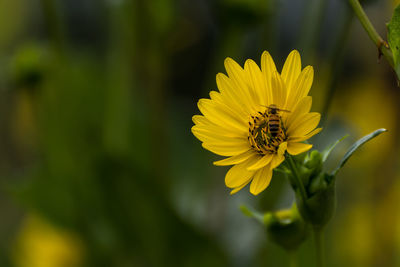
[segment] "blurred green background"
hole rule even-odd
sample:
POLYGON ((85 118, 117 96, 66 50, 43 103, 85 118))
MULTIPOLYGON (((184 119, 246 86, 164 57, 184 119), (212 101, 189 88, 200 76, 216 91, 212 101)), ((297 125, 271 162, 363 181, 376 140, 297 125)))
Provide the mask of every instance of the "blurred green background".
MULTIPOLYGON (((400 93, 394 74, 384 59, 379 61, 377 50, 343 0, 41 0, 0 0, 0 191, 0 266, 30 267, 139 266, 288 266, 288 257, 282 249, 271 243, 260 225, 240 213, 238 206, 242 203, 264 212, 289 207, 294 197, 284 177, 275 176, 270 187, 256 198, 245 189, 232 197, 224 184, 225 168, 211 165, 218 157, 205 150, 190 132, 192 115, 199 114, 196 101, 216 89, 215 74, 224 71, 223 59, 230 56, 242 65, 247 57, 259 62, 262 51, 269 50, 279 69, 291 50, 299 49, 304 66, 313 64, 316 78, 311 92, 314 110, 322 113, 324 131, 311 141, 320 149, 347 134, 351 136, 341 143, 329 159, 329 166, 334 166, 352 142, 375 129, 385 127, 390 131, 369 143, 351 159, 339 175, 337 187, 337 212, 327 228, 326 251, 328 266, 400 266, 400 93)), ((390 20, 396 2, 371 0, 361 2, 381 35, 386 36, 385 23, 390 20)), ((299 253, 300 266, 313 266, 315 262, 312 240, 308 239, 301 247, 299 253)))

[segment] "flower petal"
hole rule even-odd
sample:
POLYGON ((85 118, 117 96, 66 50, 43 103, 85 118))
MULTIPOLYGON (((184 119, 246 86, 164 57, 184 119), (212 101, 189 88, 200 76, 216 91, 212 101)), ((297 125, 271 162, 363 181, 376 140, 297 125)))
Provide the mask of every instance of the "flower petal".
POLYGON ((236 193, 245 187, 252 179, 251 177, 250 179, 249 179, 240 186, 235 188, 232 190, 231 189, 230 195, 232 195, 236 193))
POLYGON ((289 142, 288 145, 287 150, 289 154, 293 155, 297 155, 307 151, 312 148, 312 144, 308 144, 300 143, 289 142))
POLYGON ((253 149, 249 149, 249 150, 241 154, 227 158, 225 158, 225 159, 213 162, 214 165, 219 166, 224 166, 237 164, 241 163, 245 161, 254 154, 254 150, 253 149))
POLYGON ((315 129, 309 133, 301 137, 289 137, 289 142, 301 142, 306 140, 317 134, 322 131, 322 128, 317 128, 315 129))
POLYGON ((313 81, 314 72, 312 66, 306 66, 296 80, 295 85, 291 90, 287 100, 286 107, 286 109, 293 110, 298 102, 300 100, 307 95, 312 85, 313 81))
POLYGON ((276 153, 271 161, 270 166, 271 170, 272 170, 277 167, 285 160, 285 156, 284 155, 287 148, 288 143, 286 142, 284 142, 280 144, 278 149, 277 154, 276 153))
POLYGON ((275 64, 272 58, 268 52, 264 51, 261 57, 261 69, 263 74, 265 78, 267 91, 267 98, 269 102, 265 105, 269 105, 272 104, 273 99, 272 90, 272 74, 277 71, 276 68, 275 64))
POLYGON ((233 146, 229 144, 222 144, 224 145, 212 143, 207 143, 203 142, 202 144, 203 148, 204 148, 214 153, 222 156, 226 156, 228 157, 238 155, 243 153, 249 150, 249 145, 244 143, 239 145, 233 146))
POLYGON ((252 60, 248 59, 250 60, 246 60, 245 65, 245 70, 248 76, 251 83, 252 90, 256 100, 258 100, 260 106, 267 106, 269 102, 268 99, 267 91, 266 86, 265 79, 260 69, 256 63, 252 60))
MULTIPOLYGON (((201 141, 206 143, 210 143, 222 145, 233 146, 240 146, 244 144, 248 144, 246 137, 230 137, 222 136, 214 132, 210 131, 207 130, 203 128, 199 128, 198 126, 193 126, 191 130, 194 135, 201 141)), ((248 147, 250 147, 249 144, 248 147)))
POLYGON ((237 108, 236 104, 230 100, 226 97, 223 97, 222 94, 215 91, 211 91, 209 94, 212 101, 219 105, 225 110, 230 113, 239 121, 240 121, 245 124, 247 123, 248 116, 248 112, 244 112, 243 110, 237 108))
POLYGON ((288 136, 303 136, 309 133, 316 128, 320 120, 321 115, 319 113, 315 112, 310 112, 312 113, 307 113, 300 117, 295 120, 292 124, 288 125, 288 131, 287 129, 288 136))
POLYGON ((279 166, 285 159, 284 155, 280 155, 276 154, 273 158, 270 164, 270 168, 273 169, 279 166))
POLYGON ((235 130, 247 132, 248 128, 248 125, 243 123, 244 122, 236 117, 231 113, 225 109, 220 105, 209 99, 200 99, 198 103, 198 107, 202 114, 208 119, 212 122, 218 125, 229 129, 231 127, 235 129, 235 130))
POLYGON ((257 195, 267 188, 270 183, 272 176, 272 169, 271 169, 267 166, 257 171, 254 177, 250 186, 250 191, 253 195, 257 195))
POLYGON ((251 103, 246 102, 241 89, 236 88, 236 87, 233 81, 228 77, 224 74, 220 73, 218 73, 216 77, 217 86, 222 96, 227 99, 227 101, 231 102, 233 107, 237 110, 243 112, 241 113, 246 113, 248 108, 251 103))
POLYGON ((274 104, 277 105, 278 108, 282 108, 285 106, 286 100, 286 89, 281 77, 278 72, 274 72, 272 75, 271 86, 272 84, 272 88, 273 102, 270 104, 274 104))
POLYGON ((309 113, 310 110, 312 105, 312 97, 310 96, 306 96, 301 99, 296 106, 296 108, 287 114, 287 117, 285 125, 289 125, 291 124, 301 116, 302 116, 306 113, 309 113))
POLYGON ((210 121, 203 116, 201 115, 194 115, 192 118, 193 123, 197 125, 198 124, 205 124, 207 125, 211 123, 210 121))
POLYGON ((250 171, 258 170, 259 169, 269 164, 271 161, 273 157, 273 154, 267 154, 262 157, 260 157, 258 161, 254 164, 248 167, 247 169, 250 171))
MULTIPOLYGON (((233 137, 235 138, 242 137, 246 138, 248 134, 242 131, 232 131, 232 129, 229 129, 221 127, 212 123, 206 124, 208 120, 203 116, 199 116, 199 117, 203 117, 205 119, 200 119, 206 123, 195 123, 197 124, 192 127, 198 128, 197 129, 202 131, 207 132, 221 136, 228 137, 233 137)), ((196 118, 196 122, 201 120, 196 118)))
POLYGON ((301 72, 301 60, 299 52, 297 50, 293 50, 288 56, 285 62, 281 73, 282 79, 284 82, 288 91, 288 96, 291 92, 292 88, 296 87, 295 86, 295 83, 297 79, 301 72))
POLYGON ((286 142, 284 142, 280 144, 278 148, 277 154, 280 155, 284 155, 287 148, 288 143, 286 142))
POLYGON ((240 164, 235 165, 228 170, 225 177, 225 183, 227 187, 232 188, 236 188, 241 186, 247 181, 251 178, 252 178, 255 172, 253 171, 249 171, 248 172, 247 167, 249 164, 247 161, 240 164))
POLYGON ((246 78, 246 76, 244 71, 240 66, 240 65, 230 58, 226 58, 224 62, 225 68, 235 87, 242 97, 242 102, 246 105, 248 109, 252 109, 253 106, 254 108, 254 101, 253 97, 250 93, 249 87, 250 85, 246 78))

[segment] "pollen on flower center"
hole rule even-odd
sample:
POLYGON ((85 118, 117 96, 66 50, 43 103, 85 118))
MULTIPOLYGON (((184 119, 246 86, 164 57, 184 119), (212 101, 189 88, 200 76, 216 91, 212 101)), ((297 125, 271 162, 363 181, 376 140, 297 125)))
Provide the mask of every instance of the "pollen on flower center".
POLYGON ((264 155, 268 153, 277 153, 279 146, 282 142, 286 141, 286 131, 281 121, 281 117, 278 113, 273 116, 267 114, 267 112, 258 112, 258 114, 254 116, 251 116, 251 120, 249 121, 249 125, 248 140, 251 146, 255 151, 261 155, 264 155))

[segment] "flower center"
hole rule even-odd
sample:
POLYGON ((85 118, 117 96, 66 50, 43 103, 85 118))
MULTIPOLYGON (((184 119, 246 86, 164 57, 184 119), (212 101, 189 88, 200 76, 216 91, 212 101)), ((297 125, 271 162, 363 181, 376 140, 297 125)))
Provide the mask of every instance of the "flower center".
POLYGON ((272 114, 266 111, 265 113, 259 112, 256 116, 251 116, 251 120, 249 122, 249 128, 248 139, 251 146, 256 152, 262 155, 269 153, 277 153, 279 146, 282 142, 286 141, 286 130, 282 122, 281 117, 278 112, 272 114))

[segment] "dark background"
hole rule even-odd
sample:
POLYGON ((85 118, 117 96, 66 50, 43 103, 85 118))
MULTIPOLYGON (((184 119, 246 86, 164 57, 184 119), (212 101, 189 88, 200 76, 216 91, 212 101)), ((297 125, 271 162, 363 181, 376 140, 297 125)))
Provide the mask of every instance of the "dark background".
MULTIPOLYGON (((338 176, 336 213, 326 230, 326 256, 330 266, 400 266, 400 174, 398 157, 400 145, 400 97, 395 75, 384 59, 378 60, 378 52, 344 0, 66 0, 0 0, 0 212, 0 266, 32 267, 119 266, 288 266, 288 256, 282 249, 271 243, 260 225, 242 215, 238 208, 241 203, 264 212, 290 207, 293 197, 286 180, 279 176, 274 177, 270 187, 255 198, 246 188, 232 197, 224 184, 225 168, 211 165, 218 157, 201 148, 200 142, 190 133, 192 115, 199 114, 196 104, 199 98, 207 97, 210 90, 216 90, 215 75, 224 71, 223 60, 230 56, 243 66, 245 59, 252 58, 259 64, 262 51, 269 50, 279 70, 292 49, 300 50, 303 66, 314 65, 315 77, 311 92, 314 110, 322 113, 324 130, 311 141, 320 149, 347 134, 351 136, 340 144, 329 159, 327 169, 334 167, 351 143, 373 130, 383 127, 389 131, 366 145, 356 153, 338 176)), ((389 21, 396 3, 389 1, 361 1, 381 36, 386 37, 385 23, 389 21)), ((300 266, 314 266, 313 243, 309 238, 298 252, 300 266)))

